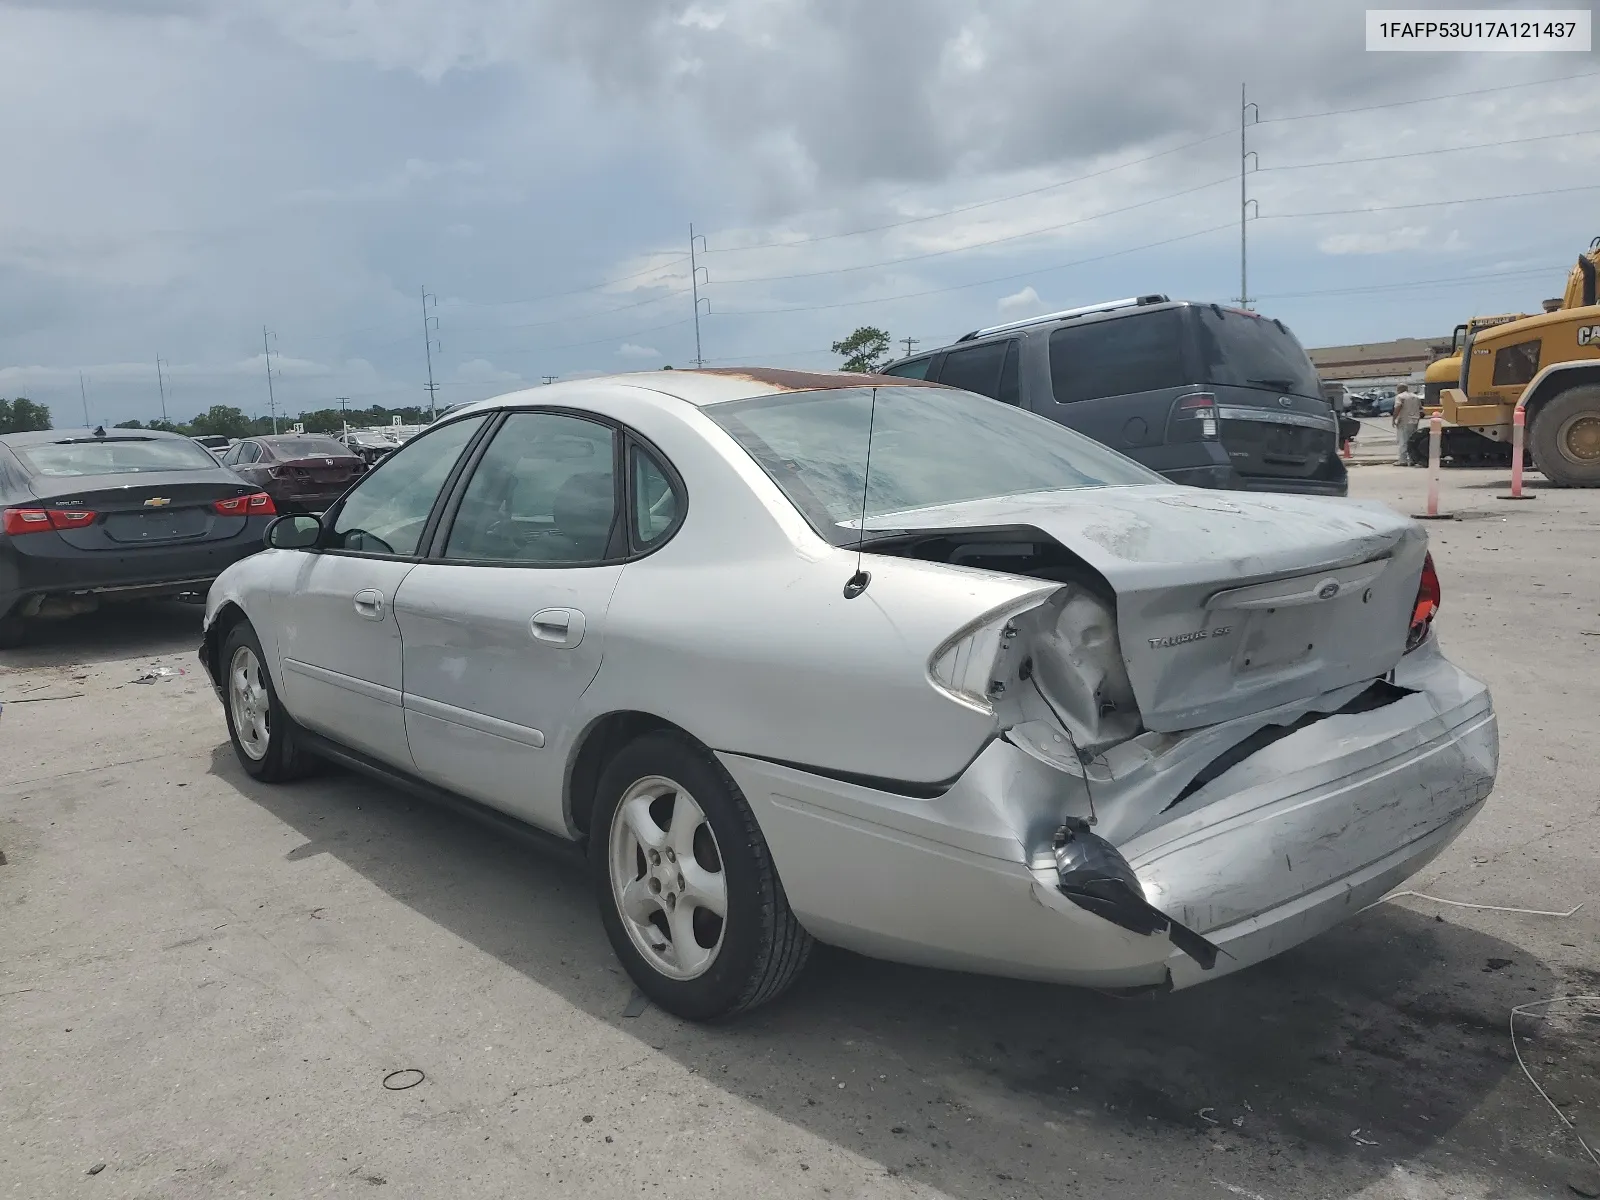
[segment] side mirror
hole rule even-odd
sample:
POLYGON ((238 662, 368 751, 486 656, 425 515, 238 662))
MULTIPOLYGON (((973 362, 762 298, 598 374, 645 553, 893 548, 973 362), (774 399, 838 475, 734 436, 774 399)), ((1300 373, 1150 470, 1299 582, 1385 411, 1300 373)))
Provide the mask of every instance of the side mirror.
POLYGON ((321 521, 315 516, 298 514, 280 516, 269 524, 264 535, 265 545, 269 548, 296 550, 312 549, 318 544, 322 531, 321 521))

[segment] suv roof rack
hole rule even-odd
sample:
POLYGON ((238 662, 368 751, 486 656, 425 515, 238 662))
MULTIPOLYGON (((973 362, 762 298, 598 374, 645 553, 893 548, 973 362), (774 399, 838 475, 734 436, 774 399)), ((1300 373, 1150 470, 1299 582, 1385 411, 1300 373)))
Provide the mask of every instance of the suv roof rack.
POLYGON ((957 341, 962 342, 1002 332, 1065 319, 1126 308, 1170 302, 1166 294, 1148 294, 1084 306, 975 330, 960 337, 957 341))

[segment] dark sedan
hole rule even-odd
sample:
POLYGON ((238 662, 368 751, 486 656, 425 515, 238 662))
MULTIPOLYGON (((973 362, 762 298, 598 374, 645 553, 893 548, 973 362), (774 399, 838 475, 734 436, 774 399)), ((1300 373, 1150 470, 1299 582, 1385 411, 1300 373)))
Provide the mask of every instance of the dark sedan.
POLYGON ((0 646, 24 642, 32 619, 66 616, 95 609, 104 601, 202 593, 226 566, 262 548, 264 528, 277 511, 270 497, 218 463, 208 451, 188 437, 154 430, 112 430, 100 428, 0 435, 0 646))
POLYGON ((331 437, 308 434, 285 434, 247 438, 230 448, 221 462, 270 495, 279 512, 320 512, 329 507, 368 467, 363 458, 331 437))

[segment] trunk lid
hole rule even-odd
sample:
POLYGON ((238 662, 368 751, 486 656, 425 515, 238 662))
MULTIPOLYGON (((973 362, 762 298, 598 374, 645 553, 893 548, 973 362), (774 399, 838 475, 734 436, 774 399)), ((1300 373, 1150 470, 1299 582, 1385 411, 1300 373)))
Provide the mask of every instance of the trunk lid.
POLYGON ((258 491, 221 467, 211 471, 137 472, 69 478, 36 477, 29 483, 41 507, 67 511, 95 513, 93 521, 81 527, 58 530, 61 539, 75 548, 88 551, 107 550, 125 551, 137 546, 168 546, 178 543, 217 540, 238 535, 248 517, 217 513, 213 503, 258 491))
POLYGON ((1070 550, 1100 574, 1116 594, 1116 626, 1123 661, 1145 728, 1168 733, 1209 725, 1385 675, 1402 657, 1427 542, 1418 524, 1379 505, 1274 494, 1218 493, 1169 485, 1047 492, 968 502, 872 518, 869 532, 1006 531, 1020 542, 1041 535, 1070 550))
POLYGON ((279 460, 271 463, 279 476, 330 487, 334 485, 346 486, 365 469, 365 461, 358 456, 343 453, 337 456, 315 454, 279 460))

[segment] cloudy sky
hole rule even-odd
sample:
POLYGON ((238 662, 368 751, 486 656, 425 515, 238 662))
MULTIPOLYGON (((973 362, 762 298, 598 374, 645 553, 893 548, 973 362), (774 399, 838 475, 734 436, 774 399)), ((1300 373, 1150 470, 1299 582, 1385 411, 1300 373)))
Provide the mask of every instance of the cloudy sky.
POLYGON ((80 371, 94 421, 160 416, 155 359, 165 360, 172 418, 222 402, 266 413, 265 326, 279 411, 424 399, 422 288, 437 296, 434 370, 443 404, 563 376, 693 363, 688 228, 703 232, 701 350, 707 362, 834 366, 829 344, 867 322, 933 347, 981 324, 1141 291, 1226 301, 1239 293, 1239 86, 1259 102, 1249 290, 1312 345, 1445 332, 1472 313, 1537 309, 1600 225, 1600 63, 1593 54, 1370 54, 1364 51, 1363 5, 1322 1, 1066 4, 1050 0, 733 0, 0 0, 0 392, 48 402, 59 425, 81 419, 80 371))

